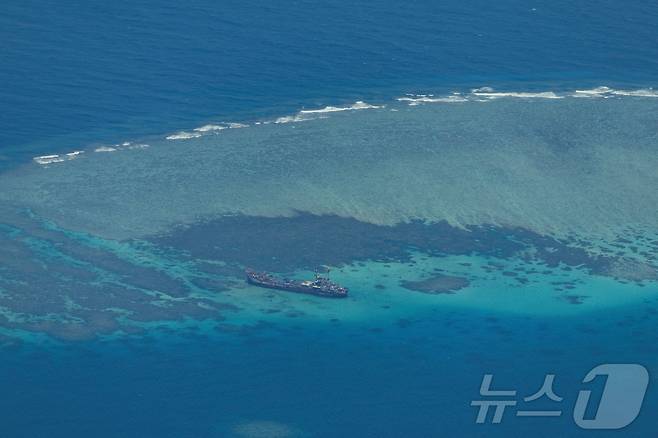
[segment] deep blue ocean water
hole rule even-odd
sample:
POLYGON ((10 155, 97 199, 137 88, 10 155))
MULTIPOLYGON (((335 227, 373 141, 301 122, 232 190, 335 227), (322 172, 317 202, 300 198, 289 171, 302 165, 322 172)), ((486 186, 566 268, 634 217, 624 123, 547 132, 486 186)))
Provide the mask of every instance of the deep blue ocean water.
MULTIPOLYGON (((527 1, 308 2, 194 1, 36 2, 4 1, 0 21, 0 169, 12 171, 35 156, 157 136, 214 122, 250 121, 361 100, 376 104, 410 93, 447 93, 485 86, 514 91, 579 90, 602 86, 636 90, 658 86, 658 5, 650 1, 617 2, 527 1)), ((10 341, 0 352, 0 437, 79 437, 365 436, 380 437, 479 436, 655 436, 658 401, 653 374, 644 410, 632 426, 619 432, 583 431, 569 417, 582 377, 598 363, 637 362, 658 373, 655 327, 657 306, 655 295, 623 305, 564 316, 500 310, 434 308, 426 314, 414 304, 390 318, 335 322, 291 318, 283 327, 258 324, 258 316, 245 316, 247 329, 209 335, 197 326, 116 339, 31 343, 15 346, 10 341), (496 386, 512 386, 525 396, 538 389, 546 373, 557 374, 556 392, 565 397, 562 419, 507 418, 501 425, 475 425, 475 401, 483 373, 496 373, 496 386)), ((649 113, 641 122, 650 133, 645 136, 647 147, 656 146, 649 113)), ((39 274, 29 272, 22 281, 42 285, 39 274)), ((354 291, 357 302, 373 291, 354 291)), ((15 232, 1 228, 3 239, 15 232)), ((655 281, 644 288, 655 292, 655 281)))
POLYGON ((34 154, 42 150, 74 149, 94 142, 118 141, 183 128, 207 119, 251 119, 263 114, 285 114, 303 107, 375 98, 386 99, 405 93, 449 91, 484 86, 513 89, 587 88, 598 85, 639 87, 655 85, 658 60, 656 42, 658 9, 653 1, 616 2, 526 1, 422 1, 401 3, 382 0, 367 3, 295 1, 272 5, 254 1, 198 1, 183 4, 171 1, 119 1, 109 3, 76 1, 55 2, 7 1, 0 16, 0 101, 4 107, 0 117, 0 148, 3 154, 34 154))

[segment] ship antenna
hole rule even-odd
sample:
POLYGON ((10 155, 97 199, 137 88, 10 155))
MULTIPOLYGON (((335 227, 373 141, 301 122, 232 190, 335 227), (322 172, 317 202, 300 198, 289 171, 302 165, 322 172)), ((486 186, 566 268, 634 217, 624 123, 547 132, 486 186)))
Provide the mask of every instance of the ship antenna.
MULTIPOLYGON (((315 271, 315 278, 318 279, 323 278, 320 274, 320 272, 319 268, 316 268, 315 271)), ((321 266, 325 269, 326 276, 324 278, 328 278, 328 273, 330 272, 330 268, 328 266, 324 265, 321 266)))

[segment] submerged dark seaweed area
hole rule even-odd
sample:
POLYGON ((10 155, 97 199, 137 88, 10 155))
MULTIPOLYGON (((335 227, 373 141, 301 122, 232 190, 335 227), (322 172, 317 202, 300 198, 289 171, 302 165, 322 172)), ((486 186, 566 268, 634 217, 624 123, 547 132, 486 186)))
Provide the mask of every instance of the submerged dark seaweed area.
MULTIPOLYGON (((477 254, 505 259, 515 257, 544 263, 549 268, 583 268, 594 274, 625 278, 635 271, 644 273, 631 280, 656 279, 656 267, 628 259, 625 252, 607 255, 593 255, 585 249, 592 244, 578 239, 561 240, 525 229, 487 225, 459 228, 445 222, 429 223, 418 220, 389 226, 377 225, 339 216, 300 213, 291 217, 258 217, 238 215, 223 217, 209 221, 179 228, 168 234, 151 237, 151 242, 185 251, 198 258, 223 260, 259 269, 280 272, 289 272, 300 269, 313 269, 324 264, 338 266, 365 260, 407 262, 411 261, 411 251, 420 251, 432 256, 477 254)), ((658 255, 658 242, 654 242, 651 250, 644 254, 652 258, 658 255)))
MULTIPOLYGON (((23 211, 5 209, 0 227, 0 307, 0 327, 48 334, 59 339, 78 340, 121 331, 128 334, 143 332, 142 322, 178 321, 186 319, 223 321, 223 314, 240 310, 228 300, 219 300, 221 293, 241 284, 244 267, 284 273, 317 268, 323 265, 342 266, 368 261, 413 263, 412 253, 420 252, 434 257, 474 254, 533 263, 513 270, 492 262, 483 267, 486 271, 501 271, 522 286, 535 274, 544 275, 556 270, 584 269, 593 274, 610 276, 643 284, 656 278, 656 267, 627 258, 624 253, 595 256, 585 249, 582 241, 564 241, 523 229, 488 226, 457 228, 444 222, 431 224, 416 221, 390 226, 373 225, 348 218, 300 213, 291 217, 263 217, 229 216, 174 229, 169 233, 147 238, 148 249, 139 241, 114 242, 122 248, 142 248, 148 258, 164 257, 165 263, 139 263, 122 255, 106 242, 58 229, 23 211), (170 266, 187 265, 184 275, 174 275, 170 266)), ((468 277, 453 281, 452 277, 437 273, 429 282, 403 281, 404 288, 432 293, 453 292, 468 284, 468 277)), ((555 291, 565 291, 564 301, 579 305, 586 298, 567 293, 574 286, 568 282, 554 283, 555 291)), ((655 244, 648 253, 652 258, 658 252, 655 244)))
MULTIPOLYGON (((172 321, 188 318, 202 319, 207 318, 221 319, 221 311, 237 309, 207 299, 190 296, 191 289, 185 281, 171 276, 166 270, 135 264, 121 258, 105 248, 99 248, 72 238, 61 231, 46 228, 27 214, 11 215, 13 224, 0 224, 0 306, 8 311, 0 314, 0 327, 47 333, 57 338, 71 340, 84 339, 121 330, 126 333, 138 333, 143 331, 135 322, 172 321)), ((215 284, 215 291, 227 286, 226 281, 223 285, 215 284)), ((11 213, 3 210, 6 218, 11 213)))

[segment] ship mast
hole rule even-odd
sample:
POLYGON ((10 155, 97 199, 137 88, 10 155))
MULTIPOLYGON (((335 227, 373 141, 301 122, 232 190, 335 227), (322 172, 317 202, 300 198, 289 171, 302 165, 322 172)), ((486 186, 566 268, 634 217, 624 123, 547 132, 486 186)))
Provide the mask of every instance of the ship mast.
MULTIPOLYGON (((315 279, 318 280, 323 278, 320 274, 319 270, 317 267, 314 271, 315 279)), ((327 274, 326 278, 328 279, 328 273, 330 272, 330 268, 324 265, 321 266, 326 269, 326 274, 327 274)))

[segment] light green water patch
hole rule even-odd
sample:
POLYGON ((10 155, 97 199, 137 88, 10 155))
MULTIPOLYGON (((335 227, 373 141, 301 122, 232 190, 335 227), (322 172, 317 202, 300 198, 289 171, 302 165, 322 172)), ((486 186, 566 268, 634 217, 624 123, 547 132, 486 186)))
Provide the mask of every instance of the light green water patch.
POLYGON ((655 230, 658 222, 654 206, 658 204, 658 156, 655 152, 658 101, 628 97, 616 99, 580 99, 567 97, 563 99, 471 101, 458 104, 389 108, 331 113, 327 118, 295 123, 253 125, 248 128, 222 130, 216 135, 187 139, 152 142, 151 148, 99 153, 90 150, 74 159, 41 167, 35 163, 0 176, 0 199, 28 207, 68 229, 84 230, 106 238, 137 238, 165 231, 172 226, 230 213, 258 216, 280 216, 302 211, 318 214, 335 214, 377 224, 391 224, 416 218, 462 225, 486 223, 522 227, 543 234, 611 237, 630 227, 655 230))

